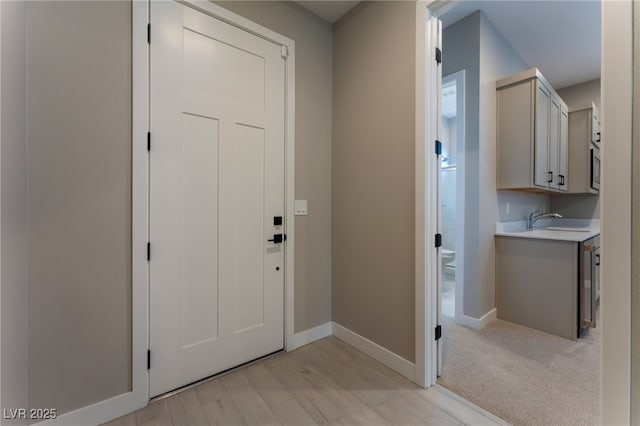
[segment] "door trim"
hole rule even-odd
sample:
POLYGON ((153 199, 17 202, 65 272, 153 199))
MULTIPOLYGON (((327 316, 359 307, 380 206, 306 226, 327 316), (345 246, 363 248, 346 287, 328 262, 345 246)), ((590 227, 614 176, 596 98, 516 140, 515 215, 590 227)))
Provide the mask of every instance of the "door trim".
POLYGON ((437 266, 439 262, 439 255, 434 245, 434 236, 438 230, 437 213, 432 207, 437 201, 437 157, 434 153, 434 144, 437 137, 437 126, 432 125, 435 115, 433 104, 427 100, 435 100, 439 94, 434 84, 438 71, 434 68, 435 60, 425 52, 435 52, 436 42, 428 31, 428 19, 435 15, 429 7, 440 3, 429 0, 419 0, 416 4, 416 58, 415 153, 415 337, 415 383, 425 388, 435 385, 437 377, 437 346, 435 339, 435 329, 437 321, 438 300, 437 295, 437 266))

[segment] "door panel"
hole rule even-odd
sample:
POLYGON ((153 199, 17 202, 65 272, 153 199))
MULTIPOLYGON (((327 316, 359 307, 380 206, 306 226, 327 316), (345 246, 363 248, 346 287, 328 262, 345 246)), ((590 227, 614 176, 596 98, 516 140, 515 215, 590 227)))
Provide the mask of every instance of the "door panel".
POLYGON ((552 182, 550 183, 550 187, 556 189, 560 188, 560 182, 558 166, 559 164, 559 148, 560 126, 560 106, 555 99, 552 98, 550 102, 549 123, 549 154, 548 167, 551 172, 551 176, 552 182))
POLYGON ((273 216, 284 216, 284 62, 281 47, 181 4, 166 1, 151 3, 152 38, 151 49, 151 129, 153 144, 150 156, 150 230, 152 254, 150 265, 150 344, 151 353, 150 395, 155 396, 283 348, 284 336, 284 247, 267 241, 277 231, 273 224, 273 216))
POLYGON ((548 131, 549 115, 550 93, 539 81, 536 84, 535 109, 535 150, 534 163, 535 161, 534 185, 546 188, 549 186, 549 170, 548 166, 549 154, 549 135, 548 131))
POLYGON ((234 143, 225 163, 224 173, 231 179, 227 182, 231 185, 227 193, 230 197, 223 201, 223 214, 226 223, 231 223, 235 225, 222 234, 221 243, 226 249, 222 257, 224 268, 222 272, 222 279, 236 283, 232 297, 234 312, 232 327, 233 332, 238 333, 264 324, 264 311, 263 307, 264 291, 264 269, 263 256, 265 241, 269 238, 265 231, 264 192, 264 130, 236 124, 232 128, 234 136, 234 143), (246 264, 255 266, 247 269, 246 264))
POLYGON ((564 191, 568 191, 569 187, 569 173, 568 166, 569 162, 568 157, 568 114, 567 110, 561 107, 560 116, 560 132, 559 153, 558 172, 562 179, 562 184, 558 187, 564 191))
POLYGON ((183 176, 181 193, 183 206, 182 219, 183 234, 182 243, 184 257, 183 272, 182 309, 184 313, 182 327, 183 346, 188 346, 216 338, 219 336, 217 310, 209 308, 218 305, 218 235, 217 228, 208 224, 218 222, 218 174, 205 171, 218 169, 218 144, 219 122, 215 119, 183 114, 182 167, 183 176), (210 285, 202 286, 201 281, 207 281, 210 285))

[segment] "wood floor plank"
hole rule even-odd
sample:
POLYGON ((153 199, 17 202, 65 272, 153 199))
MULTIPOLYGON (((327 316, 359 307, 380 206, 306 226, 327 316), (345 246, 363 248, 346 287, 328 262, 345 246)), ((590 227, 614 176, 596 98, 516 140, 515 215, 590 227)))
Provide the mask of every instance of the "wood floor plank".
POLYGON ((219 380, 212 380, 196 387, 195 389, 196 395, 202 406, 208 421, 210 425, 239 425, 243 426, 246 424, 233 401, 219 380))
POLYGON ((146 407, 136 412, 136 424, 139 426, 173 426, 172 420, 167 401, 167 399, 162 400, 151 403, 146 407))
POLYGON ((416 391, 418 395, 465 424, 481 425, 479 424, 508 426, 507 422, 457 395, 445 388, 437 384, 427 389, 420 389, 416 391))
MULTIPOLYGON (((383 370, 390 370, 371 358, 363 354, 358 351, 349 362, 341 363, 344 369, 348 370, 352 376, 358 377, 359 381, 366 384, 368 389, 374 389, 378 392, 384 395, 385 399, 402 396, 402 394, 411 392, 420 388, 408 380, 398 375, 393 375, 385 374, 383 370)), ((329 362, 337 357, 338 352, 348 352, 347 345, 335 339, 324 345, 318 345, 314 350, 325 354, 325 357, 329 362)))
MULTIPOLYGON (((303 359, 299 360, 295 359, 301 367, 300 371, 304 377, 313 387, 315 391, 310 397, 313 403, 323 414, 326 419, 330 422, 336 421, 340 418, 355 414, 366 409, 368 407, 348 389, 338 384, 320 369, 311 363, 307 362, 303 359)), ((294 352, 294 358, 296 357, 294 352)))
POLYGON ((238 409, 246 424, 251 425, 280 425, 275 416, 266 403, 254 388, 253 388, 242 370, 238 370, 219 379, 227 392, 230 396, 238 409))
POLYGON ((291 353, 286 353, 264 362, 265 366, 269 369, 272 374, 293 396, 296 400, 314 420, 317 424, 322 425, 328 423, 328 421, 321 411, 313 404, 314 394, 316 391, 305 379, 299 371, 300 366, 293 362, 291 353))
POLYGON ((382 404, 375 409, 376 412, 390 423, 397 426, 412 425, 457 426, 463 425, 463 424, 416 394, 411 394, 407 397, 391 399, 382 404))
POLYGON ((316 347, 307 346, 298 349, 294 352, 294 356, 300 361, 314 366, 319 369, 339 385, 345 389, 350 391, 364 403, 370 407, 375 407, 383 402, 388 398, 385 394, 369 384, 366 380, 354 373, 352 366, 352 362, 341 363, 337 361, 329 355, 324 353, 316 347))
POLYGON ((333 336, 330 337, 317 342, 321 348, 333 351, 334 356, 340 356, 341 353, 348 353, 355 365, 366 366, 376 371, 394 382, 399 384, 404 387, 411 389, 419 389, 419 387, 398 373, 384 366, 374 359, 357 349, 333 336))
POLYGON ((194 389, 188 389, 173 396, 167 399, 172 420, 173 426, 208 426, 209 424, 205 413, 202 406, 199 401, 194 389))
POLYGON ((294 398, 283 403, 276 407, 273 407, 272 410, 281 424, 284 426, 317 426, 318 424, 304 408, 294 398))
POLYGON ((375 411, 371 409, 366 409, 368 410, 361 411, 357 413, 340 419, 335 422, 331 423, 331 426, 390 426, 394 423, 390 423, 375 411))
POLYGON ((281 424, 286 425, 317 425, 317 423, 305 409, 300 404, 294 397, 263 363, 259 363, 245 368, 244 372, 251 384, 264 400, 281 424))

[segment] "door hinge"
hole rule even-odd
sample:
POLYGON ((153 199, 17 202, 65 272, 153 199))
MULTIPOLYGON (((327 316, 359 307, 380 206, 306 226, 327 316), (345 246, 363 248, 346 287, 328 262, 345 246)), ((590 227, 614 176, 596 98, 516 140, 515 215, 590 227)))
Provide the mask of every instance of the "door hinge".
POLYGON ((150 151, 151 149, 151 135, 149 131, 147 134, 147 151, 150 151))
POLYGON ((437 248, 441 247, 442 243, 442 236, 440 233, 436 233, 438 234, 435 234, 435 242, 434 246, 437 248))
POLYGON ((442 52, 440 48, 436 47, 435 52, 435 59, 437 63, 437 64, 441 64, 442 60, 442 52))
POLYGON ((149 349, 147 352, 147 369, 150 370, 150 362, 151 358, 150 351, 149 349))
POLYGON ((442 145, 441 141, 437 140, 435 142, 435 154, 437 155, 441 155, 442 153, 442 145))
POLYGON ((149 22, 147 25, 147 38, 148 44, 150 44, 151 34, 151 25, 149 22))
POLYGON ((289 54, 288 49, 288 47, 284 45, 282 45, 281 48, 281 54, 282 58, 288 58, 289 54))
POLYGON ((439 325, 435 327, 435 340, 438 341, 442 336, 442 329, 441 325, 439 325))
POLYGON ((149 243, 148 241, 147 246, 147 261, 150 261, 151 251, 150 241, 149 243))

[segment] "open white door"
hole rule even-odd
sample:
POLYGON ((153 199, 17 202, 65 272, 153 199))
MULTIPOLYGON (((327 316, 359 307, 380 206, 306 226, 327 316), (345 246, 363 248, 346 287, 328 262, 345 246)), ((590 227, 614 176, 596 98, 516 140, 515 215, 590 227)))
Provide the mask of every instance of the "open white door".
POLYGON ((156 396, 281 349, 284 342, 284 202, 285 63, 282 47, 192 8, 173 1, 151 2, 150 101, 151 152, 150 159, 150 397, 156 396))
POLYGON ((428 93, 435 94, 428 99, 430 113, 427 118, 428 140, 436 140, 435 155, 430 156, 427 166, 427 172, 431 178, 430 193, 429 200, 434 208, 434 213, 431 217, 434 222, 433 227, 436 231, 435 243, 436 249, 434 254, 435 258, 432 264, 435 268, 435 276, 431 274, 436 283, 433 298, 433 322, 436 326, 435 337, 432 342, 432 351, 436 354, 437 366, 434 377, 440 376, 442 368, 442 358, 441 317, 442 307, 441 302, 442 268, 440 246, 442 241, 441 230, 441 197, 440 193, 441 165, 440 155, 441 151, 441 131, 442 125, 441 102, 442 74, 442 23, 437 17, 430 15, 427 21, 427 39, 428 51, 436 52, 433 60, 426 60, 429 68, 427 75, 436 76, 426 83, 431 86, 428 93))

